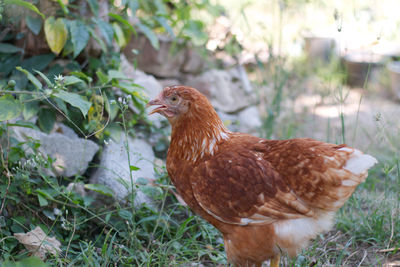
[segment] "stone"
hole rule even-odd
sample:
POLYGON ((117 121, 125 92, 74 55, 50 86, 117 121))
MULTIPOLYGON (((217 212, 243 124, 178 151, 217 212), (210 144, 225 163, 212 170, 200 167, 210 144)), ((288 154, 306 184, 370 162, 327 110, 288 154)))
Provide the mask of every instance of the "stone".
POLYGON ((192 47, 188 47, 185 51, 185 59, 180 69, 182 73, 194 74, 198 74, 204 71, 206 66, 206 63, 205 56, 202 56, 196 49, 192 47))
POLYGON ((224 124, 228 129, 229 130, 233 132, 238 132, 239 130, 239 124, 238 115, 236 114, 230 114, 219 111, 216 112, 224 124))
MULTIPOLYGON (((149 75, 142 71, 134 68, 133 66, 124 55, 121 55, 121 67, 122 71, 128 78, 133 79, 133 82, 143 87, 143 91, 148 99, 153 99, 162 91, 163 87, 156 79, 153 75, 149 75)), ((157 128, 161 127, 162 123, 166 119, 158 113, 148 117, 149 121, 151 121, 157 128)), ((133 105, 132 103, 129 104, 130 109, 137 113, 139 111, 133 105)))
MULTIPOLYGON (((73 130, 64 125, 58 123, 53 131, 49 135, 40 131, 23 127, 12 127, 13 136, 22 143, 30 139, 38 140, 40 143, 39 152, 45 156, 49 156, 55 160, 52 165, 54 170, 45 169, 46 174, 53 176, 61 176, 70 177, 76 175, 81 175, 85 172, 99 147, 95 142, 83 138, 79 138, 73 131, 73 130)), ((25 147, 29 154, 34 152, 29 147, 25 147)))
MULTIPOLYGON (((151 181, 155 179, 154 163, 155 157, 151 145, 142 139, 128 137, 128 142, 130 161, 128 159, 128 155, 126 151, 125 141, 123 140, 118 143, 112 142, 104 146, 99 165, 100 166, 90 178, 90 182, 93 184, 100 184, 110 187, 114 192, 114 199, 123 203, 131 191, 130 166, 134 166, 139 168, 137 171, 132 171, 133 185, 134 189, 137 189, 136 185, 137 179, 142 178, 151 181)), ((143 203, 147 203, 151 206, 151 199, 138 189, 135 200, 135 205, 139 205, 143 203)))
POLYGON ((262 125, 261 114, 256 106, 251 106, 239 112, 234 114, 230 114, 222 112, 217 112, 219 116, 225 125, 230 131, 246 133, 250 134, 257 135, 259 130, 262 125))
POLYGON ((180 51, 171 51, 171 46, 173 43, 172 39, 165 35, 158 35, 159 42, 160 46, 158 50, 153 47, 148 39, 142 34, 138 34, 138 36, 132 39, 124 49, 123 52, 129 61, 137 60, 138 68, 157 77, 164 77, 168 78, 180 76, 180 69, 185 60, 185 54, 180 51), (134 49, 140 52, 137 55, 131 51, 134 49))
POLYGON ((213 106, 218 110, 227 113, 235 113, 255 103, 255 99, 253 90, 247 76, 243 68, 239 66, 228 70, 222 70, 212 69, 198 76, 190 75, 186 77, 185 84, 192 87, 196 88, 208 98, 213 106))
POLYGON ((134 67, 124 55, 121 55, 121 68, 126 77, 132 79, 134 83, 139 85, 143 88, 144 92, 149 99, 151 99, 155 97, 162 91, 163 87, 156 79, 153 75, 149 75, 142 71, 143 70, 135 69, 134 67))
POLYGON ((162 86, 164 88, 169 86, 182 85, 182 82, 177 79, 157 79, 157 80, 162 86))
POLYGON ((245 109, 238 113, 238 127, 240 132, 242 132, 252 134, 257 134, 259 130, 262 125, 262 122, 259 110, 256 106, 252 106, 245 109))

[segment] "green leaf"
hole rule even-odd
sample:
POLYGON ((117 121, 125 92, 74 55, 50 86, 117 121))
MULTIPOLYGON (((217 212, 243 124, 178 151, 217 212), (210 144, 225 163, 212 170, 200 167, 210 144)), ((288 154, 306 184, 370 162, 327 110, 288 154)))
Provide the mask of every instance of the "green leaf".
POLYGON ((21 52, 24 50, 20 48, 10 44, 6 43, 0 43, 0 52, 3 53, 12 53, 21 52))
POLYGON ((132 14, 133 14, 139 9, 140 5, 138 0, 130 0, 132 1, 128 1, 128 5, 131 10, 132 14))
POLYGON ((159 49, 159 44, 158 37, 156 35, 150 28, 143 24, 139 23, 138 26, 138 27, 149 40, 152 46, 157 50, 159 49))
POLYGON ((36 17, 28 16, 27 15, 26 21, 28 28, 36 35, 38 35, 39 34, 42 27, 43 23, 42 19, 36 17))
POLYGON ((87 29, 87 27, 82 21, 78 20, 75 20, 70 23, 71 42, 72 41, 74 49, 73 56, 74 58, 79 55, 81 51, 85 48, 88 42, 90 37, 89 32, 87 29))
POLYGON ((64 79, 65 79, 64 81, 64 85, 66 86, 75 84, 80 83, 85 83, 84 81, 75 76, 65 76, 64 79))
MULTIPOLYGON (((105 94, 103 95, 104 101, 105 104, 106 102, 105 108, 108 114, 111 121, 113 121, 117 115, 119 111, 119 109, 117 105, 113 104, 110 103, 110 100, 114 100, 115 102, 115 98, 113 95, 109 96, 105 94)), ((116 140, 111 134, 110 136, 115 140, 116 140)), ((118 139, 119 141, 119 136, 118 139)))
POLYGON ((188 36, 195 46, 199 46, 204 45, 207 41, 208 37, 204 30, 203 31, 204 26, 202 22, 198 20, 190 20, 184 27, 183 32, 187 37, 188 36))
POLYGON ((61 90, 57 93, 53 94, 54 96, 59 98, 73 106, 79 109, 82 113, 84 117, 88 114, 87 113, 91 106, 91 102, 88 101, 83 97, 75 93, 71 93, 63 90, 61 90))
POLYGON ((49 266, 37 257, 29 257, 27 258, 26 258, 16 262, 14 261, 7 261, 2 263, 2 267, 33 267, 31 266, 38 267, 49 267, 49 266))
POLYGON ((23 68, 31 72, 35 69, 35 70, 40 71, 44 70, 50 63, 54 60, 55 56, 54 54, 44 54, 42 55, 34 56, 29 58, 22 61, 21 66, 23 68))
POLYGON ((125 74, 119 71, 115 70, 109 70, 107 74, 108 74, 108 78, 109 80, 114 79, 128 79, 125 75, 125 74))
POLYGON ((122 209, 118 211, 118 215, 122 218, 126 220, 131 220, 132 218, 132 214, 131 212, 127 210, 122 209))
POLYGON ((100 38, 99 37, 93 29, 89 28, 88 29, 89 31, 91 36, 95 39, 100 46, 100 47, 103 52, 107 52, 107 48, 103 40, 100 38))
POLYGON ((39 110, 38 116, 38 120, 39 126, 43 132, 50 133, 54 126, 56 118, 54 111, 46 108, 43 108, 39 110))
POLYGON ((100 19, 96 19, 95 21, 100 30, 100 31, 108 45, 112 44, 113 37, 114 33, 113 27, 108 23, 100 19))
POLYGON ((107 196, 112 196, 114 193, 112 189, 104 185, 100 184, 85 184, 84 186, 86 189, 94 191, 107 196))
POLYGON ((32 100, 35 98, 31 95, 25 94, 21 94, 19 98, 20 98, 20 100, 23 104, 23 111, 22 113, 25 120, 29 120, 30 119, 34 116, 38 114, 39 110, 39 101, 35 100, 32 100))
POLYGON ((89 84, 90 83, 94 80, 89 76, 88 77, 85 73, 78 71, 74 71, 69 74, 71 74, 77 77, 79 77, 86 80, 89 84))
POLYGON ((7 56, 3 57, 3 58, 0 65, 0 72, 2 75, 2 77, 7 77, 10 73, 10 72, 16 68, 14 67, 21 64, 20 61, 21 55, 17 54, 10 54, 7 56))
POLYGON ((136 35, 137 34, 136 31, 131 24, 130 22, 125 19, 121 16, 117 14, 111 13, 109 13, 109 16, 113 18, 125 26, 136 35))
POLYGON ((66 114, 70 114, 69 113, 66 103, 62 100, 58 98, 53 98, 53 99, 56 104, 58 108, 66 114))
POLYGON ((25 1, 19 0, 5 0, 4 3, 7 4, 12 4, 24 7, 25 8, 29 9, 38 14, 44 19, 45 18, 44 14, 41 13, 36 6, 31 3, 25 1))
MULTIPOLYGON (((66 15, 69 14, 69 11, 67 7, 64 3, 65 0, 56 0, 59 4, 65 15, 66 13, 66 15)), ((67 4, 68 2, 68 0, 67 0, 67 4)))
POLYGON ((0 121, 3 121, 12 119, 18 117, 22 111, 22 104, 12 96, 10 95, 5 95, 1 97, 0 98, 0 121))
POLYGON ((54 200, 53 196, 47 191, 49 190, 43 189, 35 189, 37 190, 35 191, 44 197, 51 200, 54 200))
POLYGON ((127 44, 127 39, 126 39, 123 31, 120 26, 119 26, 117 22, 116 24, 115 21, 112 25, 114 31, 114 35, 117 43, 120 48, 122 48, 126 46, 127 44))
POLYGON ((58 55, 60 53, 64 46, 67 40, 68 32, 65 24, 63 21, 63 19, 59 18, 55 21, 54 17, 50 17, 45 20, 45 25, 44 25, 46 40, 52 52, 58 55))
POLYGON ((43 210, 43 212, 42 210, 43 214, 51 220, 54 221, 56 217, 55 216, 54 212, 51 210, 43 210))
POLYGON ((48 201, 41 195, 39 194, 37 195, 39 203, 39 204, 41 207, 46 206, 48 205, 48 201))
POLYGON ((36 70, 34 70, 35 72, 39 74, 46 83, 48 87, 52 87, 54 86, 52 82, 48 79, 48 77, 41 72, 36 70))
POLYGON ((22 121, 18 121, 14 123, 7 123, 7 126, 11 127, 15 126, 16 127, 21 127, 28 128, 40 131, 40 130, 36 125, 31 122, 22 121))
POLYGON ((140 191, 141 191, 148 196, 152 198, 155 198, 161 195, 162 193, 162 192, 161 188, 152 186, 145 185, 147 186, 140 186, 140 191))
POLYGON ((167 22, 167 20, 163 17, 159 16, 161 17, 156 17, 156 21, 159 22, 159 23, 171 36, 175 38, 175 35, 172 28, 171 27, 167 22))
POLYGON ((96 0, 87 0, 87 2, 88 2, 92 12, 96 17, 98 16, 99 6, 98 1, 96 0))
POLYGON ((140 170, 140 168, 136 166, 130 165, 130 169, 131 171, 135 171, 140 170))
POLYGON ((106 133, 116 142, 120 142, 122 133, 123 133, 123 129, 122 128, 119 124, 115 123, 109 123, 105 129, 105 133, 106 133))
POLYGON ((101 70, 97 70, 99 71, 96 71, 96 74, 102 84, 106 84, 109 80, 107 75, 105 75, 101 70))
POLYGON ((38 79, 32 74, 28 71, 20 67, 16 67, 16 69, 24 73, 27 77, 34 85, 38 90, 42 89, 42 85, 38 79))

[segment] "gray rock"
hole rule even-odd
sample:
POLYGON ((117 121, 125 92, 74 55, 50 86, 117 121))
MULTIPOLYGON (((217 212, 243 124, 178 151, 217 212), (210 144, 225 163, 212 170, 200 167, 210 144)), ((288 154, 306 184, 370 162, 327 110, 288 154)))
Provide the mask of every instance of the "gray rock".
POLYGON ((158 77, 178 77, 180 74, 180 69, 185 60, 185 54, 180 51, 171 52, 171 47, 173 40, 167 36, 163 35, 158 35, 159 42, 160 46, 158 50, 154 49, 150 42, 143 34, 139 34, 137 38, 132 38, 131 42, 126 46, 123 52, 130 61, 137 60, 138 64, 138 68, 148 73, 150 73, 158 77), (141 52, 136 56, 132 51, 133 48, 141 52))
POLYGON ((156 79, 154 76, 146 74, 146 73, 138 69, 135 69, 134 67, 124 55, 121 55, 121 67, 122 71, 128 78, 133 79, 134 83, 139 85, 143 87, 147 97, 150 99, 154 98, 156 96, 162 91, 163 87, 156 79))
POLYGON ((198 74, 204 71, 206 64, 205 57, 199 54, 195 49, 196 48, 188 47, 185 51, 185 59, 181 67, 180 71, 184 73, 193 74, 198 74))
POLYGON ((238 123, 239 131, 242 132, 252 134, 256 134, 261 126, 262 126, 262 122, 260 114, 258 109, 256 106, 252 106, 245 109, 238 113, 238 123))
POLYGON ((63 134, 68 137, 72 139, 76 139, 80 137, 72 130, 72 129, 65 125, 60 123, 56 123, 52 131, 52 133, 58 133, 56 132, 63 134))
MULTIPOLYGON (((76 134, 72 134, 73 130, 62 124, 57 124, 54 132, 47 134, 33 129, 21 127, 12 127, 13 134, 16 139, 22 142, 32 139, 38 140, 41 145, 38 150, 45 156, 48 155, 55 160, 52 165, 54 170, 45 169, 47 174, 53 176, 63 176, 70 177, 78 174, 81 175, 85 172, 88 167, 88 165, 99 148, 97 144, 90 140, 79 138, 76 134)), ((29 153, 34 153, 28 146, 26 149, 29 153)))
POLYGON ((229 130, 235 132, 240 132, 252 134, 257 134, 259 129, 262 125, 261 117, 257 107, 255 106, 251 106, 237 113, 233 114, 224 113, 219 111, 218 114, 221 119, 229 130))
POLYGON ((185 81, 186 85, 194 87, 208 97, 212 105, 219 110, 228 113, 235 113, 249 106, 255 102, 251 86, 246 74, 242 68, 243 67, 238 67, 228 70, 218 70, 216 69, 210 70, 198 76, 188 75, 185 81))
MULTIPOLYGON (((110 187, 115 193, 114 198, 117 200, 122 202, 128 195, 131 190, 130 165, 140 168, 138 171, 132 171, 133 185, 136 191, 136 186, 135 184, 138 178, 143 178, 149 180, 154 180, 155 178, 154 163, 155 157, 152 148, 148 143, 141 139, 133 139, 129 137, 128 139, 130 160, 129 162, 124 140, 118 143, 111 142, 104 147, 101 157, 100 166, 91 177, 90 182, 94 184, 101 184, 110 187)), ((137 205, 144 203, 148 203, 151 204, 151 199, 138 189, 136 196, 135 203, 137 205)))
POLYGON ((236 114, 230 114, 219 111, 217 111, 218 115, 228 129, 229 130, 234 132, 238 132, 239 130, 239 124, 238 115, 236 114))
POLYGON ((157 79, 157 81, 161 84, 163 88, 170 86, 182 85, 182 82, 177 79, 157 79))
MULTIPOLYGON (((124 55, 121 55, 121 68, 123 73, 129 78, 133 79, 133 82, 143 87, 144 92, 149 100, 153 99, 162 91, 163 87, 155 78, 154 76, 147 74, 140 70, 134 68, 133 66, 124 55)), ((153 116, 148 116, 149 121, 151 121, 158 129, 161 125, 162 121, 166 121, 164 117, 157 113, 152 115, 153 116)), ((131 102, 131 105, 129 105, 130 109, 134 111, 134 112, 138 112, 131 102)))

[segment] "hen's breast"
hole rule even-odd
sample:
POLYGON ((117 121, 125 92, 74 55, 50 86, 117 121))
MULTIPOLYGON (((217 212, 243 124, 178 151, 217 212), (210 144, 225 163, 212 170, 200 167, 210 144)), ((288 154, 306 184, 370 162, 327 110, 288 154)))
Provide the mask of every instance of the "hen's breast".
POLYGON ((191 162, 175 157, 168 155, 167 160, 167 171, 171 180, 175 187, 178 193, 189 207, 198 215, 202 217, 221 231, 222 231, 224 224, 208 214, 199 204, 194 196, 193 191, 190 180, 191 175, 193 174, 194 164, 191 162))

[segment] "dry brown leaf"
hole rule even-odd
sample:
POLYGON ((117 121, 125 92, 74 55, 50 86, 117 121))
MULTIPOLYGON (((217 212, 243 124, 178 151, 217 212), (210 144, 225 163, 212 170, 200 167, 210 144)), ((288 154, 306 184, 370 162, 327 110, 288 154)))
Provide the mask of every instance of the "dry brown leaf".
POLYGON ((54 237, 48 237, 45 233, 38 225, 35 229, 27 233, 15 233, 14 235, 19 242, 24 245, 27 250, 35 256, 40 257, 43 261, 46 257, 46 254, 49 253, 56 255, 62 250, 60 249, 61 243, 54 237))

